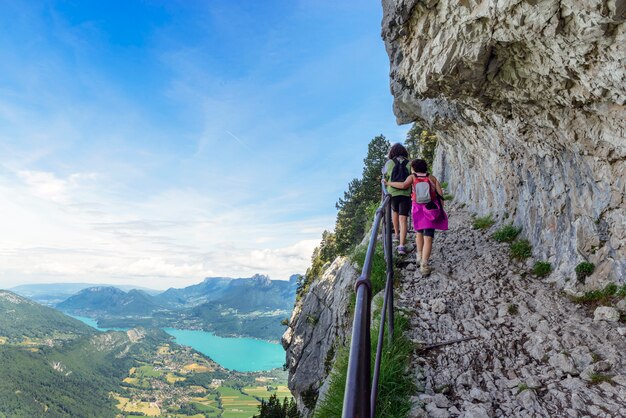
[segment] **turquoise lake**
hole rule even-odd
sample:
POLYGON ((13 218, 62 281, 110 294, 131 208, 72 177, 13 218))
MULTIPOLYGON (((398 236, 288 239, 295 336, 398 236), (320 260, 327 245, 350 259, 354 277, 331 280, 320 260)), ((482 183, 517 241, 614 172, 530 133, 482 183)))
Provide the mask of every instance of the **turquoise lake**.
MULTIPOLYGON (((210 332, 194 330, 182 330, 170 328, 164 328, 163 330, 174 337, 177 344, 188 346, 209 357, 225 368, 243 372, 260 371, 283 367, 285 359, 285 352, 280 344, 249 338, 229 338, 217 336, 210 332)), ((101 331, 116 330, 127 330, 119 328, 99 328, 95 319, 79 316, 71 316, 101 331)))

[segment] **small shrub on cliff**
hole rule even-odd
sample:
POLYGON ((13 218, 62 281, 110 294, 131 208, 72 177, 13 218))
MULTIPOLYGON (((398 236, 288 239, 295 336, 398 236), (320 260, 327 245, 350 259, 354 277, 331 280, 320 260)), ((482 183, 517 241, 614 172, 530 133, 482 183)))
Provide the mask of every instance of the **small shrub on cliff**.
POLYGON ((616 284, 612 283, 606 286, 602 289, 598 289, 587 292, 582 296, 573 298, 574 301, 578 303, 589 304, 596 304, 608 306, 622 298, 624 293, 626 293, 626 285, 619 287, 616 284))
POLYGON ((510 254, 513 259, 519 260, 523 260, 529 258, 532 254, 532 246, 528 240, 519 240, 512 243, 510 247, 510 254))
POLYGON ((584 282, 586 278, 592 274, 595 268, 595 264, 588 262, 581 262, 581 263, 577 265, 575 269, 577 280, 580 282, 584 282))
POLYGON ((550 273, 552 269, 551 264, 548 262, 547 262, 540 261, 536 262, 533 268, 533 274, 534 274, 539 277, 544 277, 550 274, 550 273))
POLYGON ((494 239, 499 242, 513 242, 517 237, 520 233, 522 229, 515 227, 512 223, 504 226, 498 230, 492 235, 494 239))
POLYGON ((483 229, 487 229, 491 227, 495 222, 493 219, 491 214, 488 215, 484 217, 478 217, 474 219, 473 224, 473 228, 482 230, 483 229))
POLYGON ((319 390, 314 388, 313 384, 311 384, 308 389, 301 393, 301 397, 304 404, 309 410, 313 410, 315 408, 319 394, 319 390))

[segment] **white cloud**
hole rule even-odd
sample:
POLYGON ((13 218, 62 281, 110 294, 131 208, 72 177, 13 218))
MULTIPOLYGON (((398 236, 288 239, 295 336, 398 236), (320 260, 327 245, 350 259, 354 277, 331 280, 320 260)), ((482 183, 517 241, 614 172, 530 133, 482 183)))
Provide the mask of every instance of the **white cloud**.
POLYGON ((256 273, 268 274, 274 279, 287 279, 291 274, 304 272, 308 266, 313 248, 318 244, 322 230, 332 224, 333 218, 318 218, 296 221, 284 221, 265 212, 262 222, 254 216, 260 209, 252 205, 226 209, 212 199, 193 190, 170 190, 142 199, 114 199, 115 194, 98 194, 99 190, 113 187, 104 177, 94 173, 76 173, 63 177, 50 172, 19 170, 13 176, 0 174, 0 228, 0 287, 9 287, 28 282, 63 282, 72 281, 129 284, 157 288, 178 287, 195 283, 208 276, 248 277, 256 273))

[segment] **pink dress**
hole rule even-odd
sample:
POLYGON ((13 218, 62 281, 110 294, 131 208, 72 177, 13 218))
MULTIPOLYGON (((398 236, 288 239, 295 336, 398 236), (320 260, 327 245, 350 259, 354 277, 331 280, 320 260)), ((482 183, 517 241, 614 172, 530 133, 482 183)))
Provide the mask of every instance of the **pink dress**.
MULTIPOLYGON (((415 202, 415 197, 412 195, 412 213, 413 225, 415 230, 431 229, 448 230, 448 217, 436 196, 436 192, 434 190, 434 186, 430 181, 431 194, 434 198, 431 202, 424 204, 419 204, 415 202)), ((414 180, 413 187, 418 182, 416 177, 414 180)))

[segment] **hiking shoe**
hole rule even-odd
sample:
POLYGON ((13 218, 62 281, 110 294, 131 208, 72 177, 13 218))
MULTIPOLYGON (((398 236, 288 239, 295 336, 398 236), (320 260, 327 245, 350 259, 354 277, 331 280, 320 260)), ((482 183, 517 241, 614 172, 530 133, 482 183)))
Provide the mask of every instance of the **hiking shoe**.
POLYGON ((406 253, 405 247, 403 246, 398 246, 397 249, 398 254, 401 255, 405 255, 406 253))
POLYGON ((424 276, 429 276, 432 270, 428 265, 424 264, 420 266, 420 273, 424 276))
POLYGON ((399 241, 399 236, 395 234, 393 234, 392 237, 392 242, 394 243, 398 243, 399 241))

